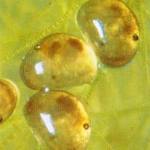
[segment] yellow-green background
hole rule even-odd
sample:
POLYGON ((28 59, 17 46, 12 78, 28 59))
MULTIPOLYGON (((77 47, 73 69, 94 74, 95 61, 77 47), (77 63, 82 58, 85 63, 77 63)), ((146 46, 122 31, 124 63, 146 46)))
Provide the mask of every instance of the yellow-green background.
MULTIPOLYGON (((92 135, 88 150, 150 150, 150 57, 150 8, 150 0, 127 0, 125 1, 128 5, 135 13, 139 21, 141 36, 137 55, 130 64, 120 68, 111 68, 102 65, 97 78, 91 86, 86 85, 78 88, 68 89, 70 91, 81 98, 91 118, 92 128, 92 135)), ((43 149, 41 145, 36 140, 27 124, 23 115, 23 108, 28 99, 34 92, 25 86, 19 76, 19 68, 21 60, 28 50, 40 39, 49 34, 57 32, 66 32, 82 38, 82 35, 75 21, 76 14, 79 8, 85 0, 6 0, 0 0, 0 78, 10 78, 18 87, 21 95, 14 113, 7 121, 0 125, 0 150, 36 150, 43 149)))

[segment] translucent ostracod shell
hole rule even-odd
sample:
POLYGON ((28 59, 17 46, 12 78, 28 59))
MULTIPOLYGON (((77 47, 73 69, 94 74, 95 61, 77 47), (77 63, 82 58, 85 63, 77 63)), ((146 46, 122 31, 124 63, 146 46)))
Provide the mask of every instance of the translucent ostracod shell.
POLYGON ((0 79, 0 123, 1 123, 5 120, 11 115, 15 108, 18 97, 18 91, 16 87, 12 82, 8 80, 4 80, 0 79))
POLYGON ((63 91, 53 91, 49 92, 40 92, 33 96, 28 102, 25 108, 25 116, 28 122, 36 136, 50 148, 54 150, 84 150, 86 147, 90 136, 90 132, 91 130, 89 121, 88 116, 82 104, 78 101, 76 97, 70 94, 63 91))
POLYGON ((122 1, 116 0, 92 0, 87 2, 80 8, 77 18, 78 22, 78 23, 82 30, 84 34, 94 46, 96 49, 96 51, 100 58, 102 62, 111 66, 120 66, 125 64, 129 62, 133 57, 136 53, 137 49, 137 45, 139 38, 139 29, 138 25, 137 20, 134 14, 122 1))
POLYGON ((95 54, 92 48, 81 40, 75 37, 65 34, 54 34, 45 38, 39 43, 38 44, 35 49, 31 50, 26 56, 22 63, 21 68, 21 75, 23 80, 26 84, 28 86, 31 88, 36 89, 40 89, 43 87, 49 86, 53 89, 54 88, 59 88, 69 86, 79 85, 84 83, 88 83, 92 81, 96 75, 97 71, 97 62, 95 54))

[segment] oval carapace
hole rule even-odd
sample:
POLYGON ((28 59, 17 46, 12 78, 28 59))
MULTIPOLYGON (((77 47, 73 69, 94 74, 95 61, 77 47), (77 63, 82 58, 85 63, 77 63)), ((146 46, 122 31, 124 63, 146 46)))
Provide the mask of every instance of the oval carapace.
POLYGON ((16 86, 17 85, 14 85, 11 81, 3 79, 0 79, 0 123, 1 123, 7 119, 12 113, 14 110, 16 106, 17 101, 19 93, 18 94, 18 90, 16 86))
POLYGON ((90 83, 95 77, 97 72, 97 59, 95 54, 92 48, 87 44, 81 40, 73 36, 72 36, 65 34, 54 34, 45 38, 32 50, 27 54, 21 66, 21 75, 23 80, 26 84, 28 86, 33 89, 40 89, 44 87, 50 86, 52 89, 78 85, 86 83, 90 83))
POLYGON ((138 25, 137 20, 134 14, 122 1, 118 0, 93 0, 86 2, 80 9, 77 18, 78 23, 82 30, 84 34, 89 40, 96 49, 97 54, 100 58, 101 61, 105 64, 112 66, 120 66, 125 64, 129 62, 133 57, 136 53, 137 49, 137 44, 139 40, 139 29, 138 25))
POLYGON ((87 146, 87 144, 89 140, 91 129, 89 119, 84 107, 80 101, 74 96, 66 92, 62 91, 58 91, 42 92, 42 91, 36 94, 37 95, 32 96, 25 107, 25 116, 29 125, 30 125, 38 139, 40 139, 42 143, 46 144, 50 149, 59 150, 85 150, 87 146))

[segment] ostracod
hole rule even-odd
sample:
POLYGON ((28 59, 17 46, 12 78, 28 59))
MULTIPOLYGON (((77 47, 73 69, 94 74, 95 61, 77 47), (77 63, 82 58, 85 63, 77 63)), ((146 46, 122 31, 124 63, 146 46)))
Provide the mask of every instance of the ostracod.
POLYGON ((22 63, 21 68, 21 75, 23 80, 26 84, 29 87, 33 89, 40 89, 47 86, 51 87, 52 89, 64 87, 69 86, 73 86, 91 82, 95 77, 97 72, 97 59, 95 54, 92 48, 87 44, 81 40, 73 36, 66 34, 61 33, 63 34, 54 34, 47 37, 40 41, 35 48, 28 53, 22 63))
POLYGON ((88 116, 81 102, 74 96, 66 92, 62 91, 50 91, 44 92, 40 91, 40 92, 31 97, 26 106, 25 107, 25 116, 29 125, 30 125, 37 138, 40 139, 42 143, 46 144, 50 149, 57 150, 85 150, 86 147, 89 139, 91 130, 90 123, 88 116))
POLYGON ((120 66, 125 64, 129 62, 133 57, 136 53, 137 49, 137 45, 139 40, 139 28, 137 20, 134 13, 121 1, 119 0, 91 0, 87 2, 80 8, 77 18, 78 23, 81 29, 84 34, 89 40, 95 48, 96 52, 100 59, 103 63, 112 66, 120 66))
POLYGON ((3 79, 0 79, 0 123, 1 123, 5 120, 11 115, 14 110, 15 109, 18 97, 19 93, 18 95, 18 90, 17 88, 11 81, 3 79))

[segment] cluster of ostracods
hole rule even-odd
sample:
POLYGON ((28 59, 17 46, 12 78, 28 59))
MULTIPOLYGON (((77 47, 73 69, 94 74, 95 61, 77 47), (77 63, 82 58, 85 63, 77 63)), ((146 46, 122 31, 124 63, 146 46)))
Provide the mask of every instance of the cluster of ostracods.
POLYGON ((75 37, 65 34, 54 34, 45 38, 32 50, 27 55, 24 60, 21 66, 21 75, 23 80, 26 84, 30 88, 38 90, 45 87, 49 87, 49 85, 51 89, 56 89, 68 86, 74 86, 79 85, 85 83, 89 83, 93 80, 96 75, 97 71, 97 62, 95 54, 92 48, 86 44, 81 40, 75 37))
POLYGON ((47 37, 42 40, 27 54, 22 63, 21 68, 21 76, 24 82, 29 88, 34 89, 39 91, 38 93, 31 97, 25 107, 25 116, 29 124, 32 128, 35 133, 50 149, 63 150, 82 150, 86 149, 87 145, 90 135, 91 130, 90 123, 88 116, 82 103, 73 95, 65 91, 61 91, 61 88, 66 87, 78 86, 83 84, 92 82, 97 74, 97 61, 96 56, 92 48, 87 44, 83 41, 73 36, 61 33, 59 34, 53 34, 47 37))
POLYGON ((45 142, 48 147, 55 150, 82 150, 86 149, 91 130, 89 118, 82 103, 73 95, 65 91, 61 91, 61 88, 81 85, 86 83, 90 84, 96 76, 97 72, 97 61, 113 67, 121 66, 127 64, 135 54, 137 50, 137 45, 139 38, 139 32, 136 18, 132 11, 122 2, 118 0, 92 0, 87 2, 81 7, 77 16, 77 21, 82 31, 85 38, 88 39, 88 44, 76 37, 63 33, 53 34, 44 38, 27 54, 22 63, 21 68, 21 76, 25 84, 32 89, 39 90, 39 92, 30 98, 25 107, 25 117, 35 133, 41 140, 45 142))
MULTIPOLYGON (((88 43, 78 38, 68 34, 62 33, 53 34, 44 38, 30 50, 23 60, 20 69, 21 77, 25 84, 30 88, 39 91, 30 98, 25 107, 25 116, 28 123, 34 132, 36 136, 52 150, 85 150, 90 137, 91 129, 90 121, 87 113, 83 105, 78 98, 70 93, 60 90, 66 87, 78 86, 84 84, 90 84, 95 78, 97 74, 97 70, 98 62, 106 64, 106 65, 115 67, 127 64, 133 57, 136 53, 137 49, 137 45, 139 38, 139 30, 137 20, 133 12, 120 0, 90 0, 81 7, 77 15, 77 22, 86 40, 88 39, 88 43)), ((0 80, 0 122, 2 122, 7 118, 8 118, 13 111, 16 105, 16 101, 18 96, 16 87, 8 80, 0 80)))

